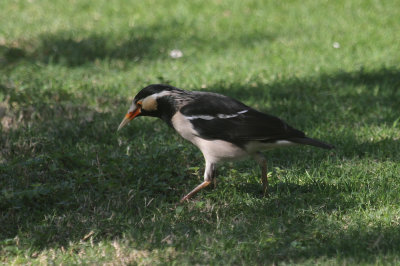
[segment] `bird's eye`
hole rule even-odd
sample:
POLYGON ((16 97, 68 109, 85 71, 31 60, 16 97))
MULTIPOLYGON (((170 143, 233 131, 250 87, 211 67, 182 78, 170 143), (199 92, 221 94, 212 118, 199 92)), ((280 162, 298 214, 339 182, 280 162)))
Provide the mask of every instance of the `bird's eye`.
POLYGON ((142 101, 138 101, 137 103, 136 101, 136 105, 139 107, 142 107, 142 101))

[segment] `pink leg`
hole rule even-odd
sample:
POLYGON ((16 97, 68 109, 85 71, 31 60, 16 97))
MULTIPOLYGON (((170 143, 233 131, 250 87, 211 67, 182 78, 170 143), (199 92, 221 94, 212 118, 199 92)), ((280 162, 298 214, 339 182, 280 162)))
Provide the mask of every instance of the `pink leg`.
POLYGON ((215 164, 206 160, 206 164, 204 176, 204 180, 201 184, 196 187, 189 193, 180 200, 180 203, 182 203, 187 200, 189 199, 199 191, 204 188, 208 186, 211 182, 213 179, 214 181, 214 185, 216 185, 215 179, 214 174, 215 176, 215 164))
POLYGON ((180 203, 183 203, 184 201, 189 199, 199 191, 207 186, 212 182, 209 181, 205 181, 203 182, 195 188, 189 193, 180 200, 180 203))

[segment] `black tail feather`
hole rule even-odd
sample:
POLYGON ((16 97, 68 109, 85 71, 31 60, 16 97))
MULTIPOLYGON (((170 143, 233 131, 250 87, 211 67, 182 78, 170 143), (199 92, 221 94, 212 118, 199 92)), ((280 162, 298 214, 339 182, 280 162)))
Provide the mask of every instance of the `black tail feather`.
POLYGON ((334 147, 334 146, 320 141, 318 140, 305 137, 301 138, 291 138, 288 140, 296 143, 308 145, 317 147, 327 149, 333 149, 334 147))

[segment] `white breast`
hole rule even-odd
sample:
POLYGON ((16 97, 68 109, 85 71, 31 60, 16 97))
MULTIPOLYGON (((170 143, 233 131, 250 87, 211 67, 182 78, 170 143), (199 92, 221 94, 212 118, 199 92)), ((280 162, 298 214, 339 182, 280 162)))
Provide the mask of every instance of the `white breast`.
POLYGON ((244 157, 248 155, 246 151, 239 147, 229 142, 221 140, 209 140, 203 139, 197 136, 194 143, 202 152, 206 160, 212 162, 226 161, 242 159, 244 157))
POLYGON ((173 126, 178 133, 184 138, 190 141, 195 144, 194 140, 197 134, 196 133, 192 125, 188 119, 178 111, 174 115, 171 120, 173 126))
POLYGON ((199 148, 203 154, 206 160, 215 163, 220 161, 241 159, 247 155, 247 152, 239 147, 229 142, 221 140, 208 140, 200 138, 197 133, 188 119, 179 112, 177 112, 172 118, 172 124, 176 131, 184 138, 191 142, 199 148))

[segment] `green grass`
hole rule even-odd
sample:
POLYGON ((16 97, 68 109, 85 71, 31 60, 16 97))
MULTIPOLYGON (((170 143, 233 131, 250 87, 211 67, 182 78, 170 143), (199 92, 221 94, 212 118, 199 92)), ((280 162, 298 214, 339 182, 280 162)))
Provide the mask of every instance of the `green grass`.
POLYGON ((316 264, 398 264, 400 260, 400 57, 399 27, 400 7, 395 0, 381 1, 132 1, 96 1, 2 0, 0 7, 0 263, 127 264, 316 264), (201 153, 158 120, 143 118, 135 120, 120 132, 115 132, 134 95, 145 85, 160 82, 191 90, 204 90, 218 92, 234 97, 258 109, 278 116, 311 136, 335 145, 335 150, 327 151, 309 147, 299 147, 266 152, 271 183, 269 198, 262 198, 259 167, 251 160, 220 165, 217 188, 204 190, 188 203, 175 207, 176 202, 202 180, 204 165, 201 153), (180 49, 185 55, 179 59, 169 58, 171 49, 180 49))

